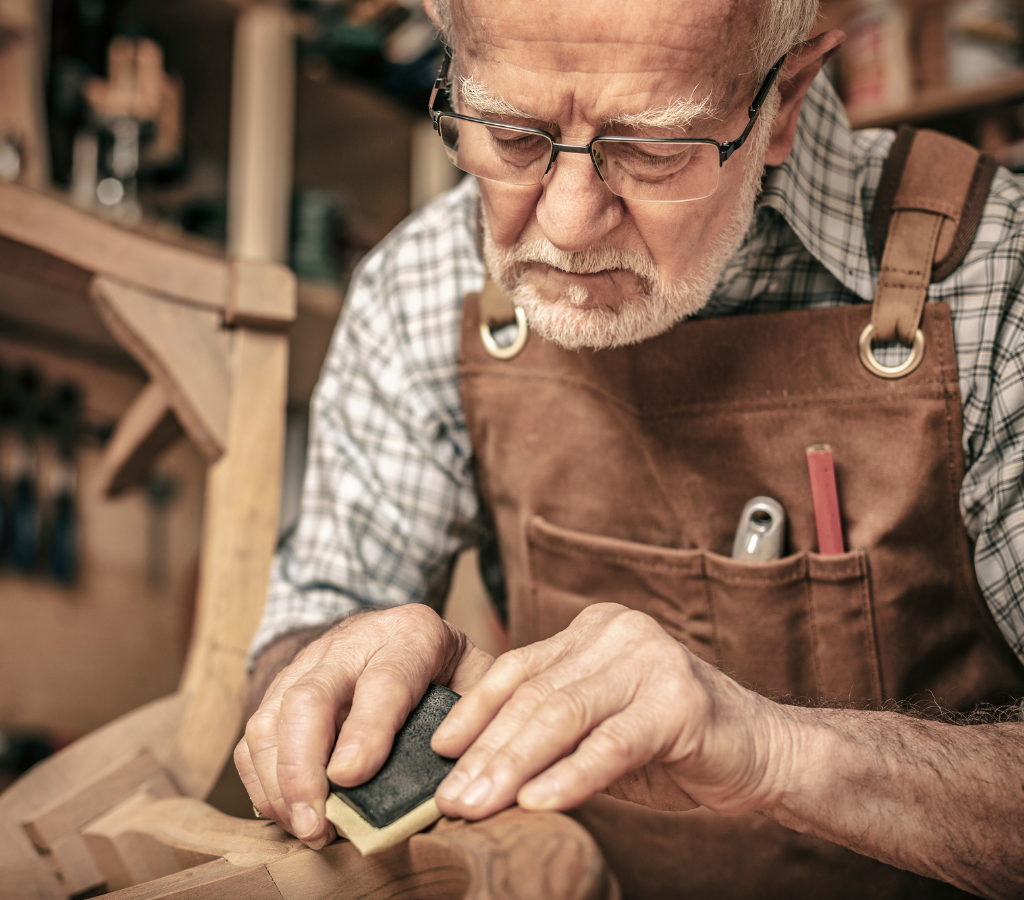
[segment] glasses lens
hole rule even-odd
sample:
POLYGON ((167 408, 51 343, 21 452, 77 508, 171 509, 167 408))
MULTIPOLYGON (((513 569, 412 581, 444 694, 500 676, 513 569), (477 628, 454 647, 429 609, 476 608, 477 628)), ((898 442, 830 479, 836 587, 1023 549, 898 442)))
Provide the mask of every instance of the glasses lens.
POLYGON ((674 143, 667 141, 622 141, 600 140, 594 143, 593 152, 594 160, 609 189, 623 198, 646 201, 673 202, 699 200, 710 196, 717 190, 720 167, 718 146, 710 143, 674 143))
POLYGON ((545 136, 505 126, 490 125, 462 120, 451 116, 442 115, 439 119, 439 129, 449 160, 461 170, 481 178, 509 184, 526 186, 539 184, 546 173, 551 155, 551 141, 545 136))

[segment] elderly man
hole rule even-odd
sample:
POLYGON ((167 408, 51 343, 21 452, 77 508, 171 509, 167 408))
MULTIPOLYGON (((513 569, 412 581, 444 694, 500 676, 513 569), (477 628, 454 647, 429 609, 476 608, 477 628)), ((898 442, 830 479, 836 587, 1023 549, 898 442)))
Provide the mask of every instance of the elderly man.
MULTIPOLYGON (((461 758, 436 795, 446 814, 477 819, 517 802, 525 808, 571 810, 597 837, 629 896, 945 896, 958 888, 992 897, 1024 896, 1024 729, 1016 704, 1024 693, 1024 388, 1024 191, 1009 173, 973 177, 975 225, 939 281, 893 333, 917 348, 899 380, 900 348, 872 344, 865 322, 922 273, 899 262, 914 247, 890 236, 881 278, 867 227, 893 135, 851 132, 820 66, 843 36, 813 33, 814 0, 670 0, 626 5, 605 0, 426 0, 453 51, 431 108, 452 160, 474 177, 412 217, 368 257, 357 274, 316 397, 302 519, 276 561, 266 615, 254 647, 254 689, 262 700, 235 755, 254 805, 315 848, 335 836, 323 813, 328 783, 361 784, 383 763, 395 732, 431 681, 465 694, 433 738, 436 751, 461 758), (452 555, 478 538, 481 522, 498 535, 513 650, 493 660, 430 608, 445 589, 452 555), (743 502, 760 493, 782 499, 791 521, 787 556, 751 564, 726 557, 743 502), (816 550, 804 448, 821 441, 835 449, 848 553, 816 550), (924 698, 949 711, 1001 706, 984 721, 910 715, 898 702, 924 698)), ((939 189, 928 169, 949 160, 906 162, 923 195, 939 189)), ((940 218, 964 214, 939 199, 940 218)))

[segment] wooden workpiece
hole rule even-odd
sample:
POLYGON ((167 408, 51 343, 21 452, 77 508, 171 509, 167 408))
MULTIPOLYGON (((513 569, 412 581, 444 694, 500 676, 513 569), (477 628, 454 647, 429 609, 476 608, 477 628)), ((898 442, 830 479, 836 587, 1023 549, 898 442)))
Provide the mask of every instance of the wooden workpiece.
POLYGON ((217 855, 183 871, 179 868, 135 886, 106 895, 117 900, 198 900, 211 897, 256 900, 329 900, 345 897, 408 897, 464 900, 510 900, 529 897, 550 900, 618 900, 618 887, 604 866, 593 838, 577 823, 556 813, 529 813, 513 808, 476 824, 444 820, 429 831, 374 857, 363 857, 353 844, 340 840, 321 851, 312 851, 271 823, 233 819, 189 798, 156 800, 140 793, 127 802, 120 815, 96 822, 83 833, 85 841, 102 861, 114 884, 134 866, 137 878, 180 866, 180 861, 217 855))

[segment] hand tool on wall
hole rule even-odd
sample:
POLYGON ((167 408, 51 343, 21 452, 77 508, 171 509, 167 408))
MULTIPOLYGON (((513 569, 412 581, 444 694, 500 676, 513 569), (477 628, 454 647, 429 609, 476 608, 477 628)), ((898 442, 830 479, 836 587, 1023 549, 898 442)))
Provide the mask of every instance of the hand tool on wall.
POLYGON ((78 571, 78 528, 76 495, 77 479, 76 451, 82 436, 82 399, 80 390, 70 382, 57 386, 47 405, 47 418, 57 451, 50 477, 50 498, 48 560, 49 573, 57 581, 68 585, 74 581, 78 571))
POLYGON ((18 370, 14 377, 14 417, 16 436, 11 445, 10 478, 12 486, 11 534, 9 549, 9 557, 13 566, 24 573, 34 568, 38 557, 41 526, 36 479, 38 471, 38 431, 42 393, 42 379, 38 370, 29 365, 18 370))
POLYGON ((5 457, 5 448, 14 419, 14 403, 12 377, 6 368, 0 365, 0 561, 6 556, 11 537, 11 500, 6 470, 3 464, 5 457))

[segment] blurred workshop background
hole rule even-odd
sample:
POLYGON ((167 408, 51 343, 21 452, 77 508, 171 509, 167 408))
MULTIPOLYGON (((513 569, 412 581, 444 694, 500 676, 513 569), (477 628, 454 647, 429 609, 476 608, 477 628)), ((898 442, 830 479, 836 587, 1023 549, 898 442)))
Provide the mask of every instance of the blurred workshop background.
MULTIPOLYGON (((95 487, 99 461, 114 424, 145 383, 144 372, 108 333, 94 310, 0 271, 0 787, 59 746, 176 687, 191 632, 201 535, 205 462, 189 441, 179 441, 163 455, 141 488, 108 499, 95 487)), ((233 49, 249 0, 0 0, 0 179, 46 193, 134 231, 218 257, 226 254, 231 147, 233 49)), ((297 320, 292 327, 287 444, 280 528, 294 522, 302 476, 308 404, 354 264, 415 207, 454 184, 459 174, 447 163, 424 110, 442 48, 418 0, 294 0, 295 72, 293 121, 279 123, 295 164, 287 259, 299 280, 297 320)), ((1024 170, 1024 3, 1017 0, 826 0, 820 25, 845 29, 847 44, 828 65, 855 128, 921 124, 969 140, 1015 170, 1024 170)), ((467 579, 474 566, 463 560, 458 571, 467 579)))

